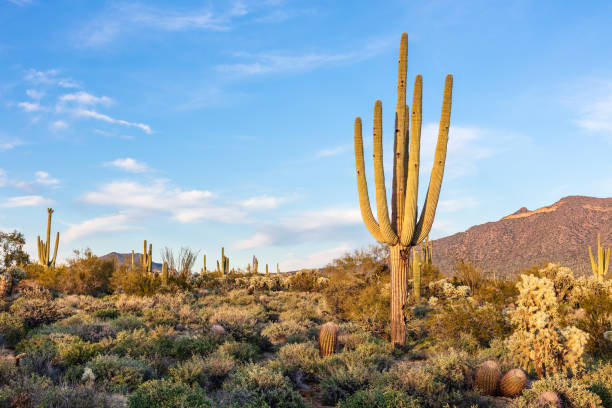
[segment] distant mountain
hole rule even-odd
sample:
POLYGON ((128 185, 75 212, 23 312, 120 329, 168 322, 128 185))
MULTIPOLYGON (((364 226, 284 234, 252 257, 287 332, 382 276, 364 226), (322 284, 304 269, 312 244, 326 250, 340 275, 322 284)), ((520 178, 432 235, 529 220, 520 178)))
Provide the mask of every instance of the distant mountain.
POLYGON ((493 270, 499 275, 511 275, 542 261, 558 262, 572 269, 575 274, 591 274, 591 268, 588 253, 588 246, 596 246, 597 233, 601 233, 602 246, 612 247, 612 198, 600 198, 580 196, 568 196, 551 205, 530 212, 525 206, 514 213, 504 217, 497 221, 471 227, 466 231, 433 241, 433 262, 446 274, 452 274, 454 265, 454 256, 468 260, 486 270, 493 270))
MULTIPOLYGON (((123 254, 115 252, 112 252, 107 254, 99 257, 104 260, 109 260, 114 262, 117 259, 120 265, 131 262, 131 253, 127 253, 123 254)), ((161 271, 162 267, 161 263, 152 262, 152 269, 155 271, 161 271)), ((135 262, 137 265, 140 261, 141 254, 139 253, 135 253, 135 262)))

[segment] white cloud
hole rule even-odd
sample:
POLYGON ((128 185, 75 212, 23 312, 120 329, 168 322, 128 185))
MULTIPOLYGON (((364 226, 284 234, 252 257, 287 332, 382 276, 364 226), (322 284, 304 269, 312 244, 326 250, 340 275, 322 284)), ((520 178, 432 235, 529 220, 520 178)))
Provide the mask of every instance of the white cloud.
POLYGON ((71 102, 80 105, 111 105, 113 101, 110 97, 104 96, 99 97, 88 93, 84 91, 79 91, 79 92, 61 95, 59 98, 60 104, 63 104, 71 102))
POLYGON ((576 122, 578 126, 588 131, 601 132, 612 132, 612 89, 610 89, 608 94, 604 95, 589 103, 581 103, 583 106, 580 112, 580 117, 576 122))
POLYGON ((113 161, 105 163, 106 166, 110 166, 118 168, 128 172, 139 173, 147 172, 151 170, 147 164, 136 160, 131 158, 119 158, 113 161))
POLYGON ((130 181, 117 181, 106 184, 98 190, 85 194, 82 199, 89 204, 109 206, 121 209, 138 210, 142 212, 161 212, 168 213, 174 219, 182 223, 188 223, 206 219, 227 223, 235 223, 244 221, 246 213, 239 208, 226 205, 215 204, 212 200, 215 196, 210 191, 202 190, 185 190, 169 187, 167 180, 158 180, 146 185, 130 181))
POLYGON ((240 205, 246 209, 251 210, 266 210, 278 208, 281 204, 287 200, 286 198, 282 197, 274 197, 270 196, 263 194, 265 195, 250 198, 241 202, 240 201, 240 205))
POLYGON ((342 145, 344 146, 340 146, 333 148, 327 149, 323 149, 317 152, 316 155, 317 158, 333 156, 343 153, 351 148, 347 145, 342 145))
POLYGON ((30 195, 26 196, 22 196, 12 197, 8 199, 8 200, 1 204, 2 207, 22 207, 39 206, 43 206, 48 205, 51 201, 41 196, 37 195, 30 195))
POLYGON ((42 171, 38 171, 34 173, 36 177, 36 182, 40 184, 51 186, 59 184, 59 180, 55 178, 51 177, 49 173, 42 171))
POLYGON ((150 126, 145 124, 125 121, 126 120, 116 119, 111 117, 93 110, 83 109, 74 109, 74 114, 78 117, 90 118, 103 121, 108 123, 117 124, 130 127, 135 127, 140 129, 148 134, 152 133, 150 126))
POLYGON ((51 129, 57 131, 63 130, 69 127, 68 123, 62 120, 57 120, 51 123, 51 129))
POLYGON ((8 142, 0 142, 0 152, 10 150, 14 148, 23 144, 23 142, 19 141, 12 141, 8 142))
POLYGON ((38 100, 39 100, 43 97, 45 93, 42 91, 40 91, 32 89, 27 89, 26 91, 26 95, 33 99, 38 100))
POLYGON ((36 112, 41 111, 46 109, 39 104, 40 103, 32 102, 21 102, 17 105, 25 112, 36 112))
POLYGON ((288 271, 297 270, 303 268, 316 268, 325 266, 333 260, 341 256, 345 253, 353 249, 348 243, 343 243, 336 247, 313 253, 306 256, 300 256, 293 253, 288 255, 290 258, 280 263, 280 267, 282 271, 288 271))
POLYGON ((238 241, 233 245, 234 248, 240 250, 256 248, 265 246, 273 243, 273 240, 271 236, 265 233, 255 233, 250 237, 246 239, 238 241))
POLYGON ((223 72, 227 72, 244 76, 279 73, 308 71, 327 66, 333 66, 341 64, 352 63, 367 59, 377 54, 390 45, 389 40, 383 40, 370 43, 358 50, 350 52, 333 54, 312 52, 299 55, 292 55, 279 53, 267 52, 257 54, 237 53, 234 56, 250 60, 249 62, 217 65, 216 69, 223 72))
POLYGON ((54 85, 59 86, 65 88, 79 88, 78 84, 70 78, 62 78, 58 77, 59 71, 55 69, 44 71, 40 71, 33 69, 29 69, 25 74, 25 79, 30 82, 36 84, 54 85))
POLYGON ((2 169, 0 169, 0 187, 4 187, 7 183, 7 177, 6 172, 2 169))
POLYGON ((28 5, 32 3, 32 0, 7 0, 10 2, 18 6, 24 6, 28 5))
POLYGON ((132 223, 134 217, 131 214, 123 213, 118 214, 93 218, 85 221, 79 224, 71 225, 69 229, 64 233, 62 239, 66 242, 74 241, 75 239, 96 234, 128 230, 137 228, 132 223))

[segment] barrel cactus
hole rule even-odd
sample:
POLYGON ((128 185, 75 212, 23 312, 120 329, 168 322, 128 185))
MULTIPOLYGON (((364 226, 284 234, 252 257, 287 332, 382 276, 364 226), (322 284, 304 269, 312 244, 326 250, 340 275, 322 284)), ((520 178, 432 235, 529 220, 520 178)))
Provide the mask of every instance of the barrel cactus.
POLYGON ((331 355, 335 353, 337 346, 338 330, 338 326, 332 322, 328 322, 323 325, 320 331, 319 340, 320 356, 323 357, 331 355))
POLYGON ((497 389, 500 380, 501 374, 500 369, 498 365, 495 361, 489 360, 481 364, 478 368, 476 372, 475 383, 476 388, 480 390, 484 395, 494 395, 497 389))
POLYGON ((509 397, 513 397, 519 395, 523 390, 527 382, 527 377, 523 370, 519 369, 512 369, 505 374, 502 378, 500 384, 500 393, 504 396, 509 397))

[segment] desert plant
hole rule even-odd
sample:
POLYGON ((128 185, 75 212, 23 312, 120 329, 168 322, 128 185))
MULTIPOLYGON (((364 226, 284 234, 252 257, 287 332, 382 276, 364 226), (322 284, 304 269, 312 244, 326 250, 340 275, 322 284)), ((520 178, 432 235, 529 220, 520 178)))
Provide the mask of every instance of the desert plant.
POLYGON ((500 392, 503 396, 508 397, 513 397, 519 395, 523 390, 527 382, 527 377, 523 370, 519 369, 512 369, 505 374, 502 378, 499 385, 500 392))
POLYGON ((140 259, 140 263, 142 267, 145 271, 149 273, 152 272, 152 244, 149 244, 148 251, 147 253, 147 240, 144 240, 144 247, 143 254, 141 254, 140 259))
POLYGON ((582 369, 584 365, 582 358, 583 351, 588 339, 588 334, 573 326, 564 328, 560 327, 558 317, 558 304, 552 281, 546 278, 541 278, 531 275, 521 275, 521 281, 516 284, 519 291, 516 310, 512 312, 510 318, 516 329, 508 340, 508 346, 518 364, 525 369, 534 368, 540 378, 554 373, 570 371, 576 373, 582 369))
POLYGON ((609 247, 606 251, 601 245, 601 237, 598 233, 597 240, 597 263, 595 262, 592 251, 591 247, 588 248, 593 274, 600 280, 604 280, 608 272, 609 267, 610 263, 610 256, 612 251, 609 247))
POLYGON ((494 395, 497 388, 500 380, 501 374, 499 367, 495 361, 489 360, 482 363, 478 368, 476 372, 475 379, 475 385, 477 389, 481 391, 485 395, 494 395))
POLYGON ((321 328, 319 336, 319 349, 321 357, 325 357, 334 354, 337 347, 338 327, 334 322, 329 322, 324 324, 321 328))
POLYGON ((542 407, 551 406, 556 408, 557 406, 571 408, 597 408, 601 407, 601 400, 598 395, 588 389, 588 384, 582 381, 568 378, 562 375, 554 375, 533 382, 531 389, 525 389, 521 396, 512 401, 511 408, 521 408, 542 407), (542 403, 548 403, 548 405, 542 405, 542 403), (546 392, 546 396, 542 397, 546 392))
POLYGON ((421 258, 417 251, 413 251, 413 256, 411 265, 413 280, 412 278, 413 286, 413 295, 416 303, 420 303, 421 297, 421 275, 422 265, 421 258))
POLYGON ((152 380, 146 382, 139 386, 135 393, 130 396, 128 400, 128 406, 131 408, 171 408, 175 407, 192 408, 205 408, 211 406, 203 390, 198 387, 191 387, 187 385, 166 380, 152 380))
POLYGON ((222 247, 221 252, 221 261, 220 263, 218 259, 217 262, 217 272, 218 274, 227 275, 229 272, 229 258, 225 256, 224 247, 222 247))
POLYGON ((37 239, 38 258, 41 265, 48 267, 55 267, 56 260, 60 234, 61 233, 57 232, 53 256, 50 260, 51 232, 51 225, 52 213, 55 211, 51 208, 48 208, 48 222, 47 227, 46 242, 42 242, 39 235, 37 239))
POLYGON ((389 220, 383 164, 382 145, 382 105, 379 100, 375 102, 374 117, 374 160, 378 223, 374 217, 370 207, 364 162, 361 119, 357 117, 355 121, 355 154, 360 207, 363 219, 368 229, 377 241, 390 246, 391 280, 391 341, 398 345, 405 346, 405 319, 403 311, 407 298, 407 275, 410 248, 422 242, 428 235, 434 219, 442 181, 446 156, 450 118, 452 91, 452 75, 447 75, 445 85, 441 119, 435 158, 428 191, 421 216, 417 218, 417 205, 420 139, 422 116, 422 77, 418 74, 415 81, 410 132, 413 139, 408 144, 408 108, 406 104, 406 84, 408 35, 404 32, 401 37, 396 118, 392 204, 392 218, 389 220))
POLYGON ((13 347, 25 336, 26 332, 23 319, 10 313, 2 312, 0 315, 0 346, 8 345, 9 347, 13 347))

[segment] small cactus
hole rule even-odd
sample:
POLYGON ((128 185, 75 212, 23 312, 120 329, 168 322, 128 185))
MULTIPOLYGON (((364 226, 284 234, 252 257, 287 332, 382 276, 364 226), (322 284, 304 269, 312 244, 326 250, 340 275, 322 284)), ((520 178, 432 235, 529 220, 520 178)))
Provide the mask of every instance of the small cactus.
POLYGON ((502 396, 509 397, 513 397, 519 395, 523 390, 527 382, 527 377, 523 370, 519 369, 512 369, 505 374, 502 378, 500 382, 500 392, 502 396))
POLYGON ((609 247, 606 251, 601 245, 601 237, 598 233, 597 240, 597 264, 595 261, 593 255, 592 250, 590 246, 588 248, 589 255, 594 276, 595 275, 601 282, 605 279, 608 272, 609 267, 610 263, 610 258, 612 250, 609 247))
POLYGON ((162 281, 163 285, 167 285, 168 283, 169 274, 168 271, 168 264, 165 260, 163 263, 162 270, 162 281))
POLYGON ((320 356, 323 357, 331 355, 335 353, 337 345, 338 331, 338 326, 332 322, 328 322, 322 326, 320 331, 319 338, 320 356))
POLYGON ((557 408, 563 408, 563 403, 559 396, 556 392, 550 390, 544 392, 540 394, 536 401, 536 405, 539 407, 544 408, 552 407, 557 408))
POLYGON ((149 244, 148 251, 147 253, 147 240, 144 240, 144 250, 142 255, 141 256, 141 265, 146 272, 152 272, 152 244, 149 244))
POLYGON ((501 374, 499 367, 495 361, 489 360, 481 364, 478 368, 476 372, 475 383, 476 387, 485 395, 494 395, 497 388, 500 380, 501 374))

